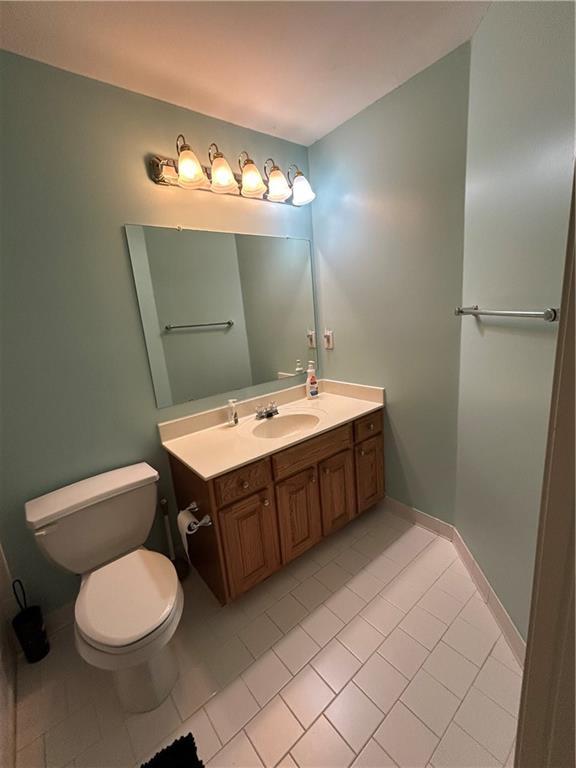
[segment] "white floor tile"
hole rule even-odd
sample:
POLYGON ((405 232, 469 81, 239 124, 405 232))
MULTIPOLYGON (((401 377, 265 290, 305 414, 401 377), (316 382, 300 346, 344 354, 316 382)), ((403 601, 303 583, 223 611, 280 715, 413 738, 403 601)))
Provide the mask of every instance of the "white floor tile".
POLYGON ((476 588, 470 577, 452 565, 440 576, 436 583, 436 586, 451 595, 464 602, 468 600, 476 592, 476 588))
POLYGON ((350 547, 344 550, 336 557, 334 562, 343 568, 351 574, 356 574, 363 570, 370 561, 368 557, 350 547))
POLYGON ((373 738, 366 745, 352 764, 352 768, 396 768, 396 764, 392 759, 380 746, 373 738))
POLYGON ((430 654, 423 666, 424 669, 459 698, 463 699, 479 671, 478 667, 449 646, 441 641, 430 654))
POLYGON ((227 641, 215 648, 207 657, 207 664, 212 678, 216 681, 219 687, 223 687, 236 678, 253 663, 254 658, 243 642, 237 636, 233 636, 227 641))
POLYGON ((378 652, 407 678, 411 679, 422 665, 430 652, 416 640, 399 628, 396 628, 384 641, 378 650, 378 652))
POLYGON ((344 688, 325 711, 325 716, 357 754, 360 751, 372 735, 384 717, 384 713, 351 681, 344 688))
POLYGON ((181 720, 170 696, 158 707, 152 711, 139 714, 131 714, 126 721, 126 727, 128 731, 134 753, 139 760, 152 752, 153 748, 167 736, 179 727, 181 720))
POLYGON ((298 586, 299 581, 296 579, 289 573, 282 569, 273 575, 265 582, 267 590, 275 599, 276 601, 279 600, 298 586))
POLYGON ((311 611, 329 598, 331 594, 330 590, 313 576, 299 584, 292 592, 295 598, 301 602, 304 607, 311 611))
POLYGON ((351 578, 347 585, 347 587, 366 601, 372 600, 384 587, 384 583, 366 569, 364 569, 351 578))
POLYGON ((432 757, 431 762, 434 768, 500 768, 501 764, 496 758, 484 749, 458 726, 451 723, 432 757))
POLYGON ((291 753, 300 768, 347 768, 354 758, 354 753, 325 717, 321 716, 294 747, 291 753))
POLYGON ((219 685, 213 673, 206 667, 181 667, 179 675, 171 694, 181 719, 185 720, 206 703, 219 689, 219 685))
POLYGON ((421 598, 427 591, 435 580, 434 576, 411 575, 409 568, 398 576, 381 591, 381 596, 404 612, 408 612, 421 598))
POLYGON ((522 678, 493 658, 489 656, 474 683, 477 688, 515 717, 517 717, 520 700, 522 678))
POLYGON ((411 562, 435 537, 432 533, 424 529, 414 525, 385 547, 384 552, 387 558, 395 561, 404 566, 411 562))
POLYGON ((335 696, 334 692, 312 667, 306 665, 281 692, 281 695, 303 726, 307 729, 321 712, 325 709, 335 696))
POLYGON ((259 706, 242 679, 238 679, 218 694, 206 704, 205 709, 222 743, 226 744, 259 710, 259 706))
POLYGON ((320 649, 319 645, 300 627, 294 627, 274 648, 275 652, 290 671, 294 675, 312 659, 317 654, 320 649))
POLYGON ((442 621, 446 624, 451 624, 463 607, 463 603, 458 599, 438 588, 433 586, 424 595, 419 601, 418 605, 442 621))
POLYGON ((407 615, 401 623, 400 628, 410 635, 421 644, 431 651, 447 629, 447 625, 427 612, 417 606, 415 606, 407 615))
POLYGON ((275 653, 271 650, 254 663, 243 675, 244 681, 260 706, 264 706, 267 702, 273 698, 284 685, 290 681, 292 677, 291 673, 275 653))
POLYGON ((38 738, 16 753, 16 768, 45 768, 46 765, 45 758, 44 736, 43 735, 38 738))
POLYGON ((242 731, 211 759, 206 768, 262 768, 263 764, 245 733, 242 731))
POLYGON ((346 648, 336 639, 333 639, 312 661, 312 665, 315 669, 331 687, 334 691, 339 692, 358 670, 361 665, 360 661, 346 648))
POLYGON ((338 633, 344 626, 343 621, 323 605, 317 608, 306 618, 301 623, 302 628, 322 647, 338 633))
POLYGON ((280 697, 276 697, 265 706, 258 715, 249 722, 245 729, 250 740, 256 749, 265 766, 270 767, 275 766, 278 762, 290 749, 305 731, 285 703, 280 697))
POLYGON ((68 714, 68 709, 66 693, 61 680, 52 680, 47 683, 43 682, 40 668, 30 671, 18 667, 16 715, 17 721, 16 746, 18 750, 34 741, 49 729, 65 719, 68 714))
POLYGON ((441 737, 455 713, 461 700, 425 671, 421 669, 415 676, 401 696, 401 701, 415 714, 435 733, 441 737))
POLYGON ((480 597, 476 595, 470 599, 461 612, 459 618, 463 619, 474 626, 486 635, 495 641, 501 634, 500 630, 490 610, 486 604, 480 597))
POLYGON ((62 768, 92 745, 98 741, 101 735, 97 723, 95 712, 92 706, 88 705, 74 713, 48 731, 45 737, 46 765, 50 768, 62 768))
POLYGON ((443 637, 443 641, 478 666, 482 666, 489 654, 494 643, 494 639, 484 634, 474 626, 463 620, 458 617, 452 624, 443 637))
POLYGON ((296 763, 289 753, 278 763, 277 768, 298 768, 296 763))
POLYGON ((350 572, 346 570, 336 562, 330 562, 319 570, 315 575, 315 578, 323 584, 328 589, 333 592, 339 589, 343 586, 350 580, 351 576, 350 572))
POLYGON ((429 729, 408 709, 399 701, 394 707, 376 732, 374 738, 401 768, 424 768, 438 743, 438 739, 433 732, 429 729))
POLYGON ((363 618, 357 615, 338 635, 339 641, 353 653, 361 662, 365 662, 380 645, 384 639, 382 634, 377 630, 363 618))
POLYGON ((473 687, 469 692, 453 720, 457 724, 498 759, 502 763, 506 760, 515 737, 516 729, 516 720, 503 709, 477 689, 473 687))
POLYGON ((449 541, 439 537, 428 546, 420 556, 414 562, 415 566, 424 568, 431 573, 438 577, 458 558, 454 545, 449 541))
POLYGON ((522 669, 504 637, 502 635, 498 640, 492 651, 492 656, 517 674, 522 676, 522 669))
POLYGON ((387 636, 399 623, 404 617, 404 613, 398 608, 377 595, 361 612, 361 616, 379 631, 383 636, 387 636))
POLYGON ((168 743, 169 745, 175 738, 192 733, 197 747, 197 752, 200 759, 205 762, 211 759, 221 748, 221 744, 215 730, 204 709, 202 709, 186 720, 176 732, 168 743))
POLYGON ((274 605, 267 610, 268 615, 280 629, 284 633, 286 633, 306 617, 308 612, 304 606, 290 594, 283 597, 274 605))
POLYGON ((313 550, 302 555, 288 565, 287 570, 297 581, 301 582, 305 580, 316 573, 322 566, 314 559, 313 554, 314 550, 313 550))
POLYGON ((282 637, 282 633, 268 615, 262 614, 251 622, 240 634, 240 638, 255 658, 257 658, 270 648, 282 637))
POLYGON ((408 680, 381 656, 377 653, 372 656, 354 676, 353 680, 376 704, 384 713, 388 712, 396 702, 408 684, 408 680))
POLYGON ((100 740, 76 757, 74 761, 75 768, 98 768, 102 766, 106 768, 128 768, 134 764, 135 758, 128 733, 124 725, 107 733, 100 740))
POLYGON ((229 639, 231 635, 237 634, 240 631, 250 622, 250 618, 240 606, 238 603, 223 607, 208 619, 207 624, 208 629, 212 632, 217 641, 223 642, 229 639))
POLYGON ((387 558, 385 554, 379 554, 366 566, 366 570, 377 578, 385 585, 387 584, 399 574, 402 569, 402 565, 387 558))
POLYGON ((239 598, 236 604, 241 607, 244 612, 251 618, 255 618, 260 615, 277 601, 277 597, 270 591, 266 581, 251 590, 246 594, 239 598))
POLYGON ((366 601, 361 597, 346 587, 343 587, 326 600, 326 606, 346 624, 366 605, 366 601))

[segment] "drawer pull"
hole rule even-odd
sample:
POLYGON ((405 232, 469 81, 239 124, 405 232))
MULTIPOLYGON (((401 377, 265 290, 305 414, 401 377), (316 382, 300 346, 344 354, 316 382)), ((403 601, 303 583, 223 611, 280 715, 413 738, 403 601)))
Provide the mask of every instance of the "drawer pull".
POLYGON ((248 481, 243 481, 242 484, 241 483, 243 489, 246 490, 248 489, 250 484, 249 483, 248 481))
POLYGON ((270 503, 269 499, 264 499, 263 501, 263 505, 267 507, 268 505, 269 507, 270 503))

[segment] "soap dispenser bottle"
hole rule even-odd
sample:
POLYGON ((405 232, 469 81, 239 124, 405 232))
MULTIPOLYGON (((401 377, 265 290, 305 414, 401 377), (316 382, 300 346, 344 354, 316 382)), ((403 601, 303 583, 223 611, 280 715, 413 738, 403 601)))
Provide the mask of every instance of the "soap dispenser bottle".
POLYGON ((228 399, 228 426, 234 426, 238 424, 238 417, 237 408, 236 404, 238 403, 237 399, 228 399))
POLYGON ((319 395, 318 383, 315 371, 315 365, 314 361, 308 361, 307 377, 306 382, 306 397, 309 399, 313 399, 319 395))

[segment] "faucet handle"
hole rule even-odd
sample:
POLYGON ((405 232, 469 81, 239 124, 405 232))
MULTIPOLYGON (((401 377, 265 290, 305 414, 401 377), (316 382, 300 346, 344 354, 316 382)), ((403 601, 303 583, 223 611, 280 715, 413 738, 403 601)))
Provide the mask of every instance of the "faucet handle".
POLYGON ((266 406, 262 404, 257 404, 255 408, 257 418, 261 418, 265 416, 266 406))

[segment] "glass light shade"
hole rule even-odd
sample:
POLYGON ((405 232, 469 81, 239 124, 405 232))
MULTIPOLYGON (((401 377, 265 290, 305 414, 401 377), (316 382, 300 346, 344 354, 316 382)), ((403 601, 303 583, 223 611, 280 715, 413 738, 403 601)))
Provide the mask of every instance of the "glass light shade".
POLYGON ((279 168, 275 168, 269 173, 268 184, 268 192, 267 196, 268 200, 276 202, 283 202, 291 196, 292 192, 284 175, 279 168))
POLYGON ((181 187, 195 189, 206 187, 207 183, 207 179, 201 165, 196 156, 190 149, 185 149, 180 152, 178 159, 178 182, 181 187))
POLYGON ((303 174, 299 173, 295 176, 292 187, 293 199, 293 204, 297 206, 305 205, 313 201, 316 196, 310 184, 303 174))
POLYGON ((242 169, 242 185, 241 192, 242 196, 261 199, 266 190, 266 186, 258 169, 254 163, 245 163, 242 169))
POLYGON ((218 193, 238 193, 238 184, 235 179, 228 161, 222 156, 215 156, 212 165, 211 191, 218 193))

